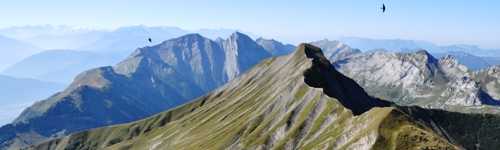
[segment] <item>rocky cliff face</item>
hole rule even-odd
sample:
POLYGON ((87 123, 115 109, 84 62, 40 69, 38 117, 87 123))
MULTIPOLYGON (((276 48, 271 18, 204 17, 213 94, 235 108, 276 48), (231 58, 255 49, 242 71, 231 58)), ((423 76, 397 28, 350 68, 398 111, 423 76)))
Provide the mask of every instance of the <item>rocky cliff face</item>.
POLYGON ((493 98, 496 99, 500 99, 500 91, 498 87, 499 83, 500 75, 500 66, 494 66, 474 72, 474 78, 478 79, 479 82, 482 83, 481 85, 484 90, 493 98))
POLYGON ((31 147, 31 149, 460 149, 462 140, 454 141, 454 135, 447 136, 448 130, 428 116, 429 110, 407 107, 394 107, 388 102, 370 97, 352 80, 337 72, 318 49, 311 45, 303 44, 295 52, 289 55, 265 60, 254 67, 242 76, 236 78, 224 86, 190 103, 137 122, 97 129, 78 133, 31 147))
POLYGON ((235 78, 239 74, 246 70, 251 68, 254 65, 258 63, 263 59, 271 56, 271 54, 267 52, 264 48, 256 43, 249 37, 243 34, 237 32, 233 34, 227 39, 221 43, 225 51, 226 60, 224 64, 226 69, 226 75, 229 80, 235 78))
MULTIPOLYGON (((382 98, 391 100, 402 105, 418 105, 427 107, 454 110, 459 110, 459 107, 481 107, 485 105, 498 105, 497 100, 490 98, 494 92, 487 93, 488 89, 484 86, 485 82, 481 82, 484 73, 474 73, 463 65, 459 64, 457 60, 451 56, 446 56, 440 59, 435 58, 424 50, 411 53, 399 53, 383 51, 377 51, 361 53, 349 53, 345 55, 336 56, 336 52, 330 52, 333 54, 330 59, 339 71, 356 80, 371 95, 382 98)), ((349 52, 349 49, 337 49, 338 53, 344 51, 349 52)))
POLYGON ((43 139, 98 127, 137 120, 185 103, 223 84, 247 70, 261 60, 270 56, 270 54, 246 35, 239 33, 234 33, 230 38, 224 41, 222 45, 196 34, 192 34, 166 41, 156 46, 139 48, 125 60, 112 67, 103 67, 87 71, 77 76, 72 84, 63 91, 35 104, 24 111, 13 123, 0 128, 0 147, 4 148, 22 146, 28 144, 33 144, 43 139))

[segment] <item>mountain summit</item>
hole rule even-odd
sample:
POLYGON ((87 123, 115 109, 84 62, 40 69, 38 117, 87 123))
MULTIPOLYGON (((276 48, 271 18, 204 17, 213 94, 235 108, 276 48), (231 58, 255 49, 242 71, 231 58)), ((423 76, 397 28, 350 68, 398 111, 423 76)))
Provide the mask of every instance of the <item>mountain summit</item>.
POLYGON ((227 40, 223 41, 222 45, 225 51, 226 60, 225 65, 227 77, 228 79, 232 79, 242 72, 244 70, 250 69, 254 65, 258 63, 263 59, 271 56, 271 54, 266 51, 263 47, 259 45, 248 36, 238 32, 234 32, 227 40))

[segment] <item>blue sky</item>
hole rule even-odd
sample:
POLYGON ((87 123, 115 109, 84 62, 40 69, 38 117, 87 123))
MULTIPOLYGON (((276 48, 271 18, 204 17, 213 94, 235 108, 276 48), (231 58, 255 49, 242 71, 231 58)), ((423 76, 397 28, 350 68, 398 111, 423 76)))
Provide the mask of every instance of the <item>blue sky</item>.
POLYGON ((266 37, 278 39, 294 43, 343 36, 354 36, 374 38, 395 38, 425 40, 443 44, 465 43, 470 44, 476 44, 488 48, 500 48, 500 1, 488 0, 412 0, 269 0, 179 0, 175 1, 167 0, 82 0, 78 1, 58 0, 10 0, 0 2, 0 27, 48 24, 103 28, 115 28, 120 26, 135 25, 141 24, 151 26, 160 25, 175 26, 187 29, 210 28, 229 28, 238 29, 266 37), (383 1, 388 7, 388 11, 384 14, 380 13, 379 8, 383 1))

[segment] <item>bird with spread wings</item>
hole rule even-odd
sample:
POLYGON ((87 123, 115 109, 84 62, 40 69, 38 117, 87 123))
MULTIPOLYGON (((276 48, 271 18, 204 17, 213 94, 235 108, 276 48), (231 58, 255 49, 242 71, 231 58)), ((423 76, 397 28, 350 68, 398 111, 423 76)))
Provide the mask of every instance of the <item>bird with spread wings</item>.
POLYGON ((386 7, 384 3, 381 8, 382 12, 385 13, 386 9, 386 7))

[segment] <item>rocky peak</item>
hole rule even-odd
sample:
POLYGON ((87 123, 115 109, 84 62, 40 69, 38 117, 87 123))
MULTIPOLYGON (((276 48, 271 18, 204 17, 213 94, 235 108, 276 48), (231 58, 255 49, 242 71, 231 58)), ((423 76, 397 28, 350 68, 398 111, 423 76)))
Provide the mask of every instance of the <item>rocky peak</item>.
POLYGON ((224 64, 226 71, 226 75, 228 80, 232 79, 244 71, 248 70, 252 66, 259 62, 263 59, 271 56, 271 54, 266 51, 263 47, 259 45, 248 36, 243 34, 239 32, 235 32, 227 39, 223 43, 223 48, 225 52, 225 56, 226 60, 224 64))
POLYGON ((305 83, 310 86, 318 88, 322 88, 324 93, 331 97, 335 98, 345 107, 351 110, 354 115, 359 115, 369 110, 374 107, 387 107, 392 106, 390 102, 385 101, 373 98, 368 95, 361 86, 360 86, 353 80, 345 76, 339 72, 334 68, 330 62, 323 54, 320 48, 314 46, 309 44, 301 44, 299 47, 299 51, 304 50, 305 55, 312 60, 312 66, 304 72, 304 77, 305 83))
POLYGON ((228 40, 235 41, 247 42, 248 41, 253 41, 250 37, 240 32, 236 32, 232 33, 229 37, 228 40))
POLYGON ((441 68, 441 69, 447 76, 451 78, 455 78, 470 77, 469 69, 464 65, 460 64, 456 58, 457 57, 455 57, 451 55, 447 55, 439 59, 439 64, 441 68))

